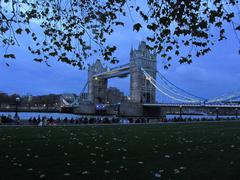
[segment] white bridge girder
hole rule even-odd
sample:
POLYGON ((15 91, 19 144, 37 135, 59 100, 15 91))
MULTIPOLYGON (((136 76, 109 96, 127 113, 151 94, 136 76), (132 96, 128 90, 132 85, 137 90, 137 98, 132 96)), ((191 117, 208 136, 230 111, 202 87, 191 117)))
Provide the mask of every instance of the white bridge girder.
POLYGON ((127 76, 130 72, 130 64, 124 64, 126 65, 119 66, 115 68, 109 69, 108 71, 101 73, 100 73, 93 75, 93 78, 99 78, 108 79, 116 77, 123 77, 127 76))

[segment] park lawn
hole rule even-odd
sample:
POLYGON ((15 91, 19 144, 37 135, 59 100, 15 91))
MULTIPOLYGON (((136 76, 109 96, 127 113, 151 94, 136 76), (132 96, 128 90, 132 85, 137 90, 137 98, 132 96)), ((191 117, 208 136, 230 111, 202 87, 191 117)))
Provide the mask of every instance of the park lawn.
POLYGON ((0 180, 23 179, 23 180, 34 179, 89 179, 93 180, 120 179, 118 180, 135 179, 201 179, 240 179, 240 122, 217 122, 213 123, 171 124, 118 125, 103 125, 56 127, 0 127, 0 180))

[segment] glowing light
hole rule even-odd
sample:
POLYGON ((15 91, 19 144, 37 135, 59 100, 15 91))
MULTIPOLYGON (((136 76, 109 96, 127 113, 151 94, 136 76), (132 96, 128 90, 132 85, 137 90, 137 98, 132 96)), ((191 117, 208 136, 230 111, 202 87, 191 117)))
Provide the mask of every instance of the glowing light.
POLYGON ((147 75, 146 80, 150 81, 151 79, 152 78, 148 76, 147 75))

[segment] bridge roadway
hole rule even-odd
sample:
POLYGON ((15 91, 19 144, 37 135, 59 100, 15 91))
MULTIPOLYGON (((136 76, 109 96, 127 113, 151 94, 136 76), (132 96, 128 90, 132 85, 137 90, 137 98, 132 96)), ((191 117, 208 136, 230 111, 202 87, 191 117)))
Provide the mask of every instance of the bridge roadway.
POLYGON ((150 115, 151 116, 163 116, 167 114, 179 114, 184 113, 193 112, 201 114, 201 113, 208 114, 227 115, 233 115, 237 116, 239 114, 240 116, 240 105, 236 104, 177 104, 165 103, 161 103, 159 104, 143 104, 143 115, 146 116, 150 115))
MULTIPOLYGON (((135 102, 121 102, 123 103, 109 105, 109 104, 105 107, 107 107, 105 111, 106 114, 115 114, 117 110, 118 115, 127 117, 134 116, 156 117, 160 117, 165 116, 168 114, 191 114, 222 115, 231 115, 236 116, 240 115, 240 105, 234 104, 179 104, 172 104, 168 103, 156 104, 143 104, 135 102)), ((96 104, 90 103, 84 103, 79 105, 76 109, 75 113, 84 114, 95 114, 96 112, 96 104)))
POLYGON ((157 104, 143 104, 143 106, 154 107, 199 107, 214 108, 214 107, 217 108, 240 108, 240 104, 190 104, 192 103, 187 104, 179 103, 180 104, 176 103, 161 103, 157 104))
POLYGON ((130 72, 130 64, 128 64, 130 63, 126 64, 113 68, 112 68, 107 71, 102 73, 96 74, 92 77, 96 78, 103 78, 105 79, 117 77, 123 77, 127 76, 130 72))

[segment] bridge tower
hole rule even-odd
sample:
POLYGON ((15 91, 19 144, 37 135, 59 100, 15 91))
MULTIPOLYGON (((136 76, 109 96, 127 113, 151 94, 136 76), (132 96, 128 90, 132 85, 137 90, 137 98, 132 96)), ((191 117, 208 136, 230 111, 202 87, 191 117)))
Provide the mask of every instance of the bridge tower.
POLYGON ((142 68, 148 73, 155 79, 156 79, 157 67, 157 59, 155 54, 150 53, 150 52, 146 47, 146 43, 143 41, 141 41, 138 47, 138 49, 134 50, 135 49, 131 49, 130 56, 130 92, 131 100, 135 102, 144 103, 155 103, 156 99, 156 90, 154 86, 147 80, 146 79, 142 72, 141 68, 142 68))
POLYGON ((103 66, 100 61, 101 60, 97 60, 94 64, 89 67, 88 72, 88 91, 89 101, 95 103, 103 103, 106 101, 107 85, 107 79, 94 77, 92 77, 96 74, 102 73, 107 71, 107 68, 103 67, 103 66))

